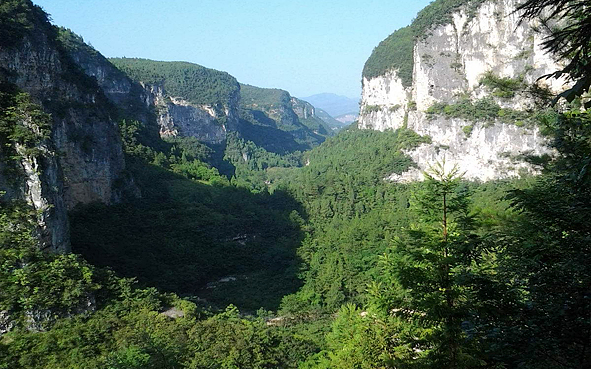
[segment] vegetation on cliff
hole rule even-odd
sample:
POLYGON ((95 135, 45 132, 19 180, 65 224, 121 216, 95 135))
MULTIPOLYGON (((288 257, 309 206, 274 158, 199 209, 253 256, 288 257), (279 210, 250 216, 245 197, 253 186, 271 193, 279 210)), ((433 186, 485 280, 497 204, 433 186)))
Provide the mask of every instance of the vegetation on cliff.
MULTIPOLYGON (((574 82, 572 86, 560 94, 554 101, 555 104, 561 97, 571 102, 591 89, 591 43, 591 16, 589 16, 589 4, 581 0, 528 0, 518 5, 518 10, 522 12, 524 19, 533 19, 539 17, 561 22, 559 26, 549 27, 550 35, 544 39, 543 48, 565 62, 565 67, 552 73, 548 77, 560 78, 565 77, 574 82)), ((587 108, 591 107, 591 102, 587 102, 587 108)))
POLYGON ((301 100, 292 97, 286 90, 263 88, 241 84, 240 115, 243 121, 240 132, 243 137, 273 152, 282 153, 301 150, 308 150, 320 144, 327 137, 332 135, 331 129, 318 117, 312 114, 313 107, 301 100), (275 140, 283 146, 283 150, 271 143, 275 140), (281 133, 288 132, 295 143, 289 142, 289 137, 281 133))
POLYGON ((227 106, 230 100, 237 97, 239 86, 235 78, 227 73, 207 68, 196 64, 185 62, 167 62, 136 58, 111 58, 108 60, 134 80, 143 83, 162 87, 171 98, 180 97, 192 103, 197 104, 213 105, 220 104, 227 106))
MULTIPOLYGON (((589 337, 591 329, 591 228, 588 221, 591 207, 591 113, 574 105, 568 111, 554 112, 543 122, 557 156, 543 163, 542 176, 486 183, 465 182, 457 168, 434 164, 422 183, 402 184, 383 180, 388 174, 404 172, 415 164, 403 151, 430 141, 405 128, 383 132, 348 129, 307 153, 276 154, 232 133, 222 151, 188 138, 176 138, 157 148, 140 141, 141 123, 122 119, 120 126, 129 172, 142 192, 142 197, 124 197, 118 205, 88 204, 71 212, 73 249, 85 256, 48 254, 39 251, 37 216, 25 202, 0 198, 0 368, 450 368, 588 368, 591 364, 589 337)), ((11 158, 16 143, 31 149, 47 137, 47 115, 16 90, 3 89, 0 99, 0 146, 2 156, 11 158)), ((473 114, 471 103, 441 107, 444 114, 473 114)), ((495 105, 487 103, 489 115, 499 115, 495 105)), ((499 80, 505 88, 514 81, 499 80)))
POLYGON ((31 102, 30 95, 19 91, 14 85, 0 82, 0 158, 5 166, 3 174, 11 178, 19 171, 21 165, 19 160, 25 157, 32 160, 41 158, 43 154, 40 144, 45 144, 50 135, 51 117, 43 111, 41 107, 31 102))
POLYGON ((414 59, 413 55, 415 40, 415 35, 411 26, 407 26, 396 31, 384 40, 373 50, 371 55, 365 63, 362 74, 364 78, 369 79, 384 75, 389 72, 395 70, 397 75, 401 80, 403 86, 408 87, 412 85, 413 75, 413 67, 414 59))
POLYGON ((369 79, 384 75, 389 72, 395 70, 398 76, 401 80, 403 86, 408 87, 412 85, 413 77, 414 53, 414 46, 417 40, 426 37, 430 30, 440 25, 449 23, 451 21, 453 12, 461 7, 465 7, 469 16, 473 16, 473 13, 484 0, 436 0, 420 11, 417 16, 409 26, 399 29, 382 41, 372 52, 364 66, 363 73, 363 77, 369 79))
POLYGON ((280 89, 262 88, 245 84, 241 84, 241 99, 240 103, 243 108, 279 109, 289 105, 291 97, 288 92, 280 89))
POLYGON ((486 124, 493 124, 496 122, 501 122, 507 124, 513 124, 519 126, 532 126, 541 124, 549 117, 553 116, 554 112, 550 110, 526 111, 522 111, 509 108, 501 108, 492 98, 487 97, 473 101, 468 98, 462 98, 453 103, 435 103, 426 110, 427 116, 431 118, 437 115, 441 115, 451 118, 459 118, 471 122, 482 122, 486 124))
POLYGON ((15 47, 26 35, 30 35, 36 26, 42 21, 45 27, 50 28, 50 23, 45 19, 45 14, 41 8, 35 5, 29 0, 5 0, 0 5, 0 46, 5 47, 15 47))

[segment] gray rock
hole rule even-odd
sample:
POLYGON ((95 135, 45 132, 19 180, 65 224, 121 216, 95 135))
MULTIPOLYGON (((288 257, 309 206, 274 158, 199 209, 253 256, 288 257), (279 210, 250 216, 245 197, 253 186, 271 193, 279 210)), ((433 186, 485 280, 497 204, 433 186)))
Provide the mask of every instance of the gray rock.
POLYGON ((535 21, 520 23, 520 15, 514 12, 518 0, 490 0, 485 2, 471 15, 466 8, 459 8, 452 16, 452 20, 449 24, 438 26, 428 31, 424 38, 415 43, 414 52, 413 85, 405 89, 395 70, 371 79, 364 78, 359 128, 382 130, 399 128, 405 126, 423 135, 429 135, 433 142, 408 152, 420 168, 403 175, 395 175, 390 178, 399 181, 418 180, 422 179, 421 171, 426 169, 436 161, 446 160, 448 164, 457 164, 469 179, 488 180, 516 176, 524 171, 535 172, 535 168, 517 159, 528 154, 538 155, 551 152, 536 127, 530 128, 496 122, 484 122, 440 116, 429 120, 425 111, 435 103, 453 103, 462 97, 475 101, 487 97, 493 99, 500 107, 521 111, 536 108, 533 96, 517 91, 512 98, 503 98, 492 95, 490 89, 479 83, 487 72, 502 78, 523 78, 524 84, 531 85, 538 83, 553 92, 564 90, 564 81, 556 80, 537 81, 539 77, 559 69, 559 65, 540 47, 545 35, 537 30, 535 21), (464 133, 467 126, 471 127, 471 134, 464 133))

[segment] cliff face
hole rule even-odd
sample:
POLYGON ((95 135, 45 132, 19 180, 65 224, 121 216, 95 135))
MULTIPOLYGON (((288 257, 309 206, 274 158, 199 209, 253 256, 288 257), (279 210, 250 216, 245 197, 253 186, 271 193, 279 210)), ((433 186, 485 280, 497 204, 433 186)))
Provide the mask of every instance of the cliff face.
POLYGON ((216 144, 226 141, 226 131, 235 129, 238 125, 238 106, 239 94, 235 93, 230 96, 226 105, 212 104, 195 104, 180 97, 170 96, 161 85, 154 85, 142 84, 149 93, 149 104, 156 106, 158 124, 159 124, 161 137, 194 137, 203 142, 216 144))
MULTIPOLYGON (((154 112, 160 137, 193 137, 203 142, 216 144, 225 141, 227 130, 235 130, 239 122, 238 106, 239 102, 239 85, 235 78, 226 73, 185 62, 162 62, 143 59, 114 58, 109 60, 124 74, 125 78, 133 80, 132 85, 140 85, 144 93, 134 98, 143 100, 145 106, 154 112)), ((90 71, 92 76, 99 75, 90 71)))
POLYGON ((302 123, 316 134, 323 136, 328 136, 332 135, 332 130, 328 125, 317 113, 317 109, 311 104, 303 100, 293 97, 292 97, 290 101, 291 105, 291 110, 296 114, 298 118, 302 123))
POLYGON ((59 28, 59 39, 61 43, 67 50, 69 55, 85 74, 95 80, 98 84, 107 98, 118 108, 120 115, 141 121, 148 125, 155 125, 155 118, 150 105, 153 99, 148 91, 143 86, 129 78, 127 75, 118 69, 112 64, 100 53, 89 45, 85 43, 83 39, 68 29, 59 28))
MULTIPOLYGON (((136 81, 132 80, 99 53, 79 40, 80 46, 72 49, 71 53, 75 60, 84 70, 86 74, 95 78, 109 99, 116 105, 125 112, 125 115, 141 121, 151 129, 156 125, 159 137, 194 137, 201 141, 208 143, 219 143, 225 141, 227 130, 237 126, 238 118, 238 92, 232 92, 224 104, 199 104, 167 91, 164 83, 160 81, 148 83, 140 78, 136 81)), ((70 35, 73 39, 79 36, 70 35)))
POLYGON ((88 76, 95 78, 107 96, 124 115, 143 122, 152 134, 148 147, 157 141, 154 137, 192 137, 206 143, 217 144, 226 142, 228 132, 237 131, 240 136, 274 152, 285 152, 308 149, 321 143, 332 131, 316 113, 316 109, 309 103, 293 97, 286 91, 275 89, 266 89, 245 85, 240 86, 235 78, 226 73, 190 63, 180 62, 163 62, 144 59, 117 58, 107 59, 71 31, 62 29, 61 36, 72 57, 88 76))
POLYGON ((110 115, 111 106, 96 83, 83 74, 69 57, 57 39, 57 34, 41 10, 28 3, 33 10, 28 16, 30 26, 14 44, 0 46, 0 77, 4 82, 13 84, 31 96, 33 102, 40 104, 44 111, 51 114, 51 131, 49 139, 39 148, 47 153, 39 160, 22 155, 21 164, 25 176, 22 181, 4 180, 7 194, 17 198, 24 198, 39 211, 40 232, 45 246, 55 251, 67 251, 69 247, 68 224, 66 210, 80 203, 99 201, 109 204, 119 198, 116 184, 125 167, 122 147, 117 125, 110 115))
MULTIPOLYGON (((359 127, 378 130, 395 129, 405 125, 420 134, 431 136, 433 144, 424 145, 409 153, 422 170, 437 160, 457 163, 468 178, 486 180, 516 175, 521 170, 532 171, 528 165, 516 159, 525 154, 539 155, 546 152, 543 138, 533 123, 537 98, 547 93, 560 91, 563 87, 563 81, 537 79, 559 68, 553 59, 542 51, 540 45, 544 35, 530 22, 520 23, 520 15, 514 12, 518 2, 514 0, 491 0, 473 5, 469 4, 454 10, 448 22, 427 30, 414 44, 412 59, 412 83, 405 82, 399 74, 401 69, 392 68, 378 76, 364 76, 359 127), (485 119, 469 112, 482 108, 491 108, 485 119)), ((397 179, 419 179, 421 172, 415 171, 397 179)))
POLYGON ((8 72, 8 80, 29 94, 42 105, 45 111, 51 113, 53 118, 51 140, 55 146, 65 179, 64 196, 67 206, 71 208, 80 202, 85 203, 96 201, 111 203, 117 196, 113 189, 114 183, 124 168, 123 153, 117 125, 111 118, 109 113, 110 107, 97 85, 76 70, 74 65, 67 65, 67 56, 49 41, 47 34, 36 32, 31 38, 25 38, 18 48, 0 51, 0 63, 8 72))
MULTIPOLYGON (((56 156, 55 150, 50 140, 40 139, 35 143, 34 152, 21 143, 13 141, 0 149, 0 199, 24 200, 34 208, 37 213, 37 235, 42 249, 46 249, 56 252, 65 252, 69 250, 69 225, 63 195, 62 171, 56 156)), ((13 105, 12 108, 19 112, 16 124, 28 130, 39 133, 37 123, 39 117, 31 112, 13 105)), ((3 138, 1 143, 7 142, 3 138)), ((0 110, 6 107, 2 106, 0 110)))

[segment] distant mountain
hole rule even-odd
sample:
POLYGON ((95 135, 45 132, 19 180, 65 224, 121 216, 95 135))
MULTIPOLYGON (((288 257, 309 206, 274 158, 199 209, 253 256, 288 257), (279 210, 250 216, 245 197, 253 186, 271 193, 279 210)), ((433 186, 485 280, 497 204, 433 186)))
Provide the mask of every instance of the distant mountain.
POLYGON ((348 125, 356 121, 359 116, 360 115, 356 112, 350 112, 352 113, 343 114, 335 117, 334 119, 338 121, 343 125, 348 125))
POLYGON ((326 123, 333 131, 337 131, 345 127, 352 122, 345 122, 340 120, 333 117, 325 111, 323 109, 316 107, 316 115, 326 123))
POLYGON ((323 109, 325 111, 333 117, 345 114, 359 112, 359 100, 330 93, 323 93, 301 98, 301 99, 307 101, 317 108, 323 109))
POLYGON ((322 118, 316 115, 315 109, 310 103, 291 96, 287 91, 278 89, 262 88, 241 83, 239 108, 240 116, 240 125, 238 130, 244 138, 253 142, 269 151, 280 153, 298 150, 304 151, 316 146, 323 142, 325 138, 334 134, 332 129, 326 124, 322 118), (281 139, 287 135, 290 140, 281 139))

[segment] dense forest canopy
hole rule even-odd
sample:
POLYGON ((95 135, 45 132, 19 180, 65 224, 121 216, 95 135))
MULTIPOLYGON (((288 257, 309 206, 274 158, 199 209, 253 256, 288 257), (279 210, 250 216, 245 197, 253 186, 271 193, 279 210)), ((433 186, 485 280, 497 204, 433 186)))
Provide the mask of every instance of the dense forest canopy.
POLYGON ((241 105, 245 107, 271 108, 273 107, 278 108, 289 103, 290 97, 289 92, 280 89, 262 88, 245 84, 241 84, 241 105))
POLYGON ((280 153, 308 150, 320 144, 326 137, 331 136, 333 132, 322 119, 314 114, 314 108, 306 102, 293 97, 286 91, 280 89, 262 88, 245 84, 241 84, 239 111, 242 124, 241 133, 246 140, 252 141, 270 151, 280 153), (289 137, 288 141, 282 137, 289 137))
POLYGON ((136 58, 112 58, 108 60, 133 79, 148 84, 162 86, 171 97, 181 97, 195 104, 206 104, 211 105, 220 104, 227 105, 229 100, 236 97, 239 90, 239 86, 235 78, 225 72, 218 71, 195 64, 186 62, 165 62, 136 58))
MULTIPOLYGON (((73 254, 54 254, 40 251, 38 215, 27 202, 0 192, 0 368, 196 368, 528 368, 589 368, 591 364, 591 229, 589 222, 591 203, 591 113, 586 110, 585 82, 571 92, 572 102, 546 115, 542 123, 556 156, 538 161, 542 174, 485 183, 465 181, 457 167, 441 162, 432 164, 421 183, 394 183, 384 178, 416 166, 406 151, 432 141, 404 127, 383 132, 349 128, 308 152, 270 150, 232 131, 223 145, 206 145, 193 138, 176 137, 160 143, 142 139, 142 123, 127 116, 118 123, 126 159, 126 173, 142 191, 142 197, 124 195, 118 205, 87 204, 70 211, 73 254)), ((22 159, 36 161, 51 152, 51 117, 14 85, 2 80, 0 87, 0 163, 3 182, 17 182, 23 179, 22 159)), ((224 103, 239 87, 229 75, 186 63, 164 63, 133 59, 113 59, 125 74, 148 83, 180 82, 166 87, 201 104, 224 103), (204 86, 181 83, 186 76, 204 86)), ((34 10, 46 27, 48 18, 27 0, 12 0, 0 4, 0 36, 27 29, 28 12, 34 10)), ((446 21, 451 10, 468 3, 438 0, 421 13, 403 37, 414 38, 428 25, 446 21)), ((248 109, 286 103, 284 91, 241 86, 248 109)), ((587 26, 590 17, 579 0, 562 1, 580 22, 570 35, 572 42, 588 42, 587 26)), ((474 115, 485 120, 499 107, 465 102, 462 106, 441 106, 433 113, 474 115)), ((575 81, 585 81, 590 77, 584 59, 578 58, 577 67, 563 69, 575 81)), ((55 41, 64 43, 63 50, 81 46, 82 40, 53 28, 55 41)), ((532 14, 549 4, 544 0, 527 1, 532 14)))

